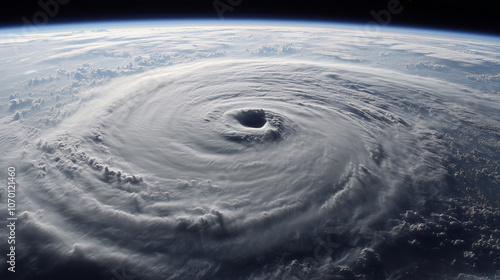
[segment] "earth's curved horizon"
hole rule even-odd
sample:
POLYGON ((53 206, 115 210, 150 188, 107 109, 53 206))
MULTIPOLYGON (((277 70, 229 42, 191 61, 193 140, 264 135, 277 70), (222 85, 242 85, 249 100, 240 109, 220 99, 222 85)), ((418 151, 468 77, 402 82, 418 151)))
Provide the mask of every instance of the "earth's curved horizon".
POLYGON ((1 275, 11 279, 219 279, 498 279, 500 275, 500 147, 500 38, 493 36, 412 28, 296 21, 142 21, 10 28, 0 31, 0 115, 2 132, 0 178, 17 182, 15 191, 9 188, 0 191, 0 199, 6 206, 0 217, 16 227, 4 229, 7 260, 0 263, 1 275))

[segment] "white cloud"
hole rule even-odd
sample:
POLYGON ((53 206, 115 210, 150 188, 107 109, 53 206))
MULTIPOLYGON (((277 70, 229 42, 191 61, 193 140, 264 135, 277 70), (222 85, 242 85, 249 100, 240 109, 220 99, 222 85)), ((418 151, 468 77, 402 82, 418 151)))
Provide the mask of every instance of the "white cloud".
MULTIPOLYGON (((113 277, 112 270, 125 267, 137 277, 201 278, 243 275, 250 279, 283 277, 297 269, 311 277, 342 276, 375 279, 414 273, 410 264, 422 265, 419 255, 431 254, 451 267, 461 264, 474 272, 475 264, 492 269, 499 260, 496 220, 500 214, 493 198, 498 180, 498 132, 500 118, 494 96, 480 96, 476 90, 455 83, 456 79, 494 84, 496 73, 487 74, 498 61, 473 43, 454 41, 446 43, 478 51, 451 50, 440 45, 444 40, 390 34, 364 35, 359 31, 320 29, 280 29, 264 27, 226 29, 219 27, 199 29, 181 27, 175 28, 109 30, 105 32, 85 32, 57 38, 52 35, 30 35, 23 39, 17 58, 32 64, 14 63, 7 77, 16 83, 16 92, 2 88, 4 113, 2 127, 9 135, 0 147, 7 152, 4 165, 16 162, 23 177, 19 197, 25 211, 22 215, 30 239, 21 246, 30 265, 24 273, 29 276, 40 270, 45 275, 67 277, 63 269, 81 263, 98 270, 96 277, 113 277), (341 244, 327 257, 315 258, 319 238, 341 244), (403 265, 393 263, 391 255, 405 257, 403 265), (423 70, 436 76, 425 78, 415 74, 423 70), (49 254, 55 262, 46 268, 44 260, 49 254), (43 39, 48 46, 32 53, 43 39), (478 201, 474 207, 465 200, 478 201)), ((3 44, 0 53, 5 54, 10 45, 3 44)), ((423 268, 434 273, 432 262, 423 268)))

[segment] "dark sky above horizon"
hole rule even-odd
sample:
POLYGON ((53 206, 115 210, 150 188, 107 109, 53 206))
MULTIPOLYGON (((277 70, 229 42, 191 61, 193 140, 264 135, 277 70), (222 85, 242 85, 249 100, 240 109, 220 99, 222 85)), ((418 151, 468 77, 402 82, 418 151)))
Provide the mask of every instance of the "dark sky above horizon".
POLYGON ((192 18, 219 19, 221 15, 226 19, 274 19, 338 21, 344 22, 365 23, 379 19, 380 23, 395 26, 407 26, 459 30, 471 32, 491 33, 500 35, 500 25, 497 12, 491 1, 482 0, 472 1, 386 0, 368 0, 321 1, 317 0, 305 1, 263 0, 181 0, 176 1, 154 0, 123 0, 119 1, 115 0, 18 0, 5 3, 0 12, 0 26, 23 26, 25 22, 36 23, 58 23, 103 20, 148 19, 169 19, 192 18))

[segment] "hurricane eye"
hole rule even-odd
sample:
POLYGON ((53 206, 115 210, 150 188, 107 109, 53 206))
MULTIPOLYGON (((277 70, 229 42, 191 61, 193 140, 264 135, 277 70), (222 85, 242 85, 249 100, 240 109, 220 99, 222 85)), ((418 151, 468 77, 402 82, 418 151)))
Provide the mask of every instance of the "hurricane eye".
POLYGON ((242 125, 246 127, 255 128, 262 128, 267 122, 266 118, 264 117, 266 116, 264 110, 259 109, 256 109, 252 110, 248 110, 242 111, 238 114, 234 118, 242 125))

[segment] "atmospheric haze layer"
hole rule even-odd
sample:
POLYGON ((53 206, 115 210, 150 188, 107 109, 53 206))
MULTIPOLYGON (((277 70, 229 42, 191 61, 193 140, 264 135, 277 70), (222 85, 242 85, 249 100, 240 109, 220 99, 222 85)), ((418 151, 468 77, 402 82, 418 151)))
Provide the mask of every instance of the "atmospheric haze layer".
MULTIPOLYGON (((7 228, 2 229, 1 275, 13 279, 496 279, 500 278, 500 211, 499 206, 500 160, 500 42, 499 38, 424 30, 392 29, 370 32, 359 26, 324 25, 292 26, 284 21, 258 25, 248 22, 206 23, 190 26, 159 22, 134 27, 131 21, 106 29, 106 23, 96 27, 60 26, 34 33, 14 29, 5 31, 0 40, 1 179, 6 183, 8 167, 16 168, 16 242, 15 273, 9 272, 7 228)), ((7 189, 2 189, 1 205, 7 205, 7 189)), ((8 219, 7 207, 2 207, 0 218, 8 219)))

